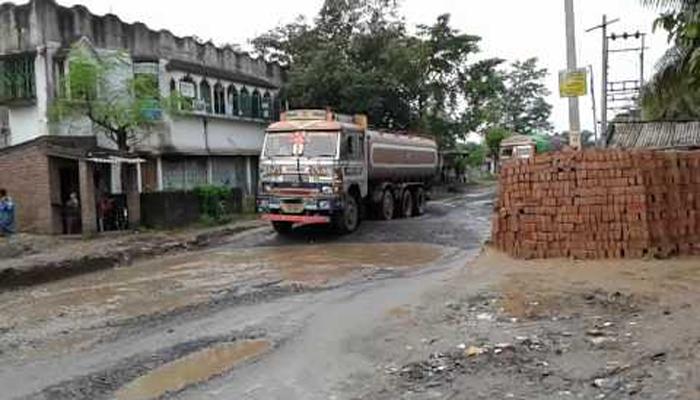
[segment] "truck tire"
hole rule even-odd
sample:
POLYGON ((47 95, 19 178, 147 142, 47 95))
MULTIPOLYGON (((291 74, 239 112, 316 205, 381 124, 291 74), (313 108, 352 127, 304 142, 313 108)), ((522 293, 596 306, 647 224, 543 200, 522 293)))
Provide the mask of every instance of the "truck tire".
POLYGON ((335 225, 338 231, 343 234, 351 233, 357 230, 360 224, 361 218, 360 208, 357 200, 354 196, 348 195, 345 201, 345 206, 341 214, 336 217, 335 221, 335 225))
POLYGON ((383 193, 379 207, 379 215, 380 219, 387 221, 392 220, 394 216, 395 210, 395 204, 394 197, 390 189, 386 189, 383 193))
POLYGON ((425 210, 427 201, 425 190, 420 187, 415 190, 414 198, 413 211, 413 216, 420 216, 425 214, 425 210))
POLYGON ((412 217, 414 209, 414 202, 412 193, 410 189, 406 189, 402 194, 400 216, 403 218, 408 218, 412 217))
POLYGON ((287 235, 291 233, 293 229, 293 224, 290 222, 273 222, 272 224, 274 229, 278 234, 283 235, 287 235))

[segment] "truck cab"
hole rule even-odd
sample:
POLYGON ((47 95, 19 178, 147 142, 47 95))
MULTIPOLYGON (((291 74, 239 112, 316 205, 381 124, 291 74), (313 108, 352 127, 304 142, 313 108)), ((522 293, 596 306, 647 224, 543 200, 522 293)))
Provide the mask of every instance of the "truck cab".
POLYGON ((260 182, 257 200, 257 210, 264 220, 270 221, 279 233, 288 233, 295 224, 332 224, 343 232, 351 232, 357 229, 360 221, 362 199, 367 196, 368 185, 367 181, 366 120, 362 116, 352 117, 338 115, 328 111, 310 110, 284 112, 280 122, 271 125, 267 130, 260 161, 260 182))

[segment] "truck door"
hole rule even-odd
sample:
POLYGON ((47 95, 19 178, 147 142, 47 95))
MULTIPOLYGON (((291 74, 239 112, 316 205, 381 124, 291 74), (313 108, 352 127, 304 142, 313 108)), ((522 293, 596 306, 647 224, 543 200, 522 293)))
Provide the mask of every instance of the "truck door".
POLYGON ((368 186, 367 185, 367 176, 368 172, 366 167, 365 156, 365 138, 363 134, 356 132, 347 132, 343 134, 341 145, 341 159, 343 163, 345 179, 345 190, 348 190, 351 185, 356 184, 359 186, 361 194, 363 198, 367 195, 368 186))

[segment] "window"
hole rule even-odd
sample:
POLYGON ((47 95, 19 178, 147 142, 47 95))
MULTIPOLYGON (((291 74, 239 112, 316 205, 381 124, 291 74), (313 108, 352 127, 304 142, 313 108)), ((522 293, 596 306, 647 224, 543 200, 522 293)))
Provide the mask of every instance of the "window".
POLYGON ((230 113, 234 116, 239 116, 240 114, 239 98, 238 91, 234 85, 231 85, 228 90, 228 98, 230 113))
POLYGON ((247 88, 243 88, 240 93, 240 107, 241 115, 249 118, 252 114, 251 103, 251 98, 247 88))
POLYGON ((54 96, 59 97, 64 96, 66 87, 65 84, 65 59, 58 59, 54 58, 54 83, 55 81, 54 90, 54 96))
POLYGON ((212 113, 212 99, 211 88, 209 84, 205 79, 199 84, 200 94, 200 104, 197 108, 197 111, 203 111, 208 113, 212 113))
POLYGON ((362 160, 364 155, 363 147, 362 149, 361 145, 361 141, 358 135, 354 133, 350 133, 345 136, 342 143, 341 154, 341 158, 348 160, 362 160))
POLYGON ((10 146, 11 142, 11 134, 9 126, 9 112, 8 108, 4 107, 0 107, 0 148, 10 146))
POLYGON ((263 97, 262 102, 262 118, 266 119, 270 119, 271 118, 272 108, 272 100, 271 96, 269 92, 266 92, 263 97))
POLYGON ((214 87, 214 113, 219 115, 223 115, 226 113, 225 96, 225 91, 223 86, 218 82, 214 87))
POLYGON ((253 118, 260 118, 261 116, 261 97, 259 91, 255 90, 253 93, 252 98, 251 113, 253 118))
POLYGON ((159 80, 159 67, 157 62, 139 62, 134 64, 133 70, 134 76, 134 90, 136 98, 140 100, 142 115, 149 120, 160 120, 162 117, 162 110, 159 101, 160 97, 159 80))
POLYGON ((34 59, 34 55, 23 55, 0 60, 0 101, 19 100, 31 100, 35 99, 35 86, 34 59))
POLYGON ((72 75, 86 77, 90 77, 90 79, 82 79, 80 80, 68 79, 69 93, 69 98, 76 100, 85 100, 96 99, 98 95, 98 68, 95 62, 91 60, 85 60, 78 59, 74 60, 70 60, 68 65, 70 72, 69 77, 72 75))
POLYGON ((183 103, 183 107, 187 108, 191 110, 194 106, 194 101, 197 97, 197 87, 193 80, 190 76, 187 76, 181 80, 179 84, 179 93, 182 98, 183 103))
POLYGON ((160 97, 159 88, 158 63, 150 62, 140 62, 134 64, 134 84, 136 97, 142 99, 156 99, 160 97))

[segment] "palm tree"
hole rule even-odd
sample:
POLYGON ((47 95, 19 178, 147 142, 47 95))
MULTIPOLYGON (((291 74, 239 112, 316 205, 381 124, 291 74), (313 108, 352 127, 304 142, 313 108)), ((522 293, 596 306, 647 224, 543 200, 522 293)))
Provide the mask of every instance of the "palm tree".
POLYGON ((644 89, 642 96, 642 108, 646 119, 667 120, 697 119, 700 115, 700 0, 640 0, 643 5, 659 10, 661 16, 654 22, 654 29, 662 28, 668 32, 671 46, 657 64, 657 72, 644 89))

